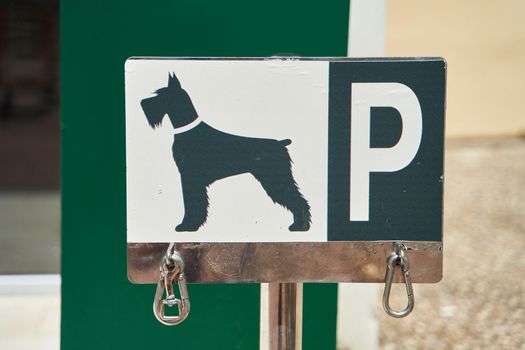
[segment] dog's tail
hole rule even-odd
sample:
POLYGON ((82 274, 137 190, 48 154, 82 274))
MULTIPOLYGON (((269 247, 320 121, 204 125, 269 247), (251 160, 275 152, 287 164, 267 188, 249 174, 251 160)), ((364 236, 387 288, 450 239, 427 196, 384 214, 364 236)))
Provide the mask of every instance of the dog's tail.
POLYGON ((289 139, 286 139, 279 141, 280 144, 284 146, 287 146, 291 144, 293 142, 289 139))

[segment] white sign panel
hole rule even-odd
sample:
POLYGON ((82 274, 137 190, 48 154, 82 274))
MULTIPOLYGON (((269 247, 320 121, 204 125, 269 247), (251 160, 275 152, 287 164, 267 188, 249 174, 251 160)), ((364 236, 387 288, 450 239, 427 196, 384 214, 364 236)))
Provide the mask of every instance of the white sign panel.
POLYGON ((368 240, 404 240, 441 241, 442 223, 443 142, 445 65, 442 59, 341 60, 335 59, 188 59, 131 58, 125 64, 126 112, 127 219, 128 243, 200 242, 312 242, 368 240))

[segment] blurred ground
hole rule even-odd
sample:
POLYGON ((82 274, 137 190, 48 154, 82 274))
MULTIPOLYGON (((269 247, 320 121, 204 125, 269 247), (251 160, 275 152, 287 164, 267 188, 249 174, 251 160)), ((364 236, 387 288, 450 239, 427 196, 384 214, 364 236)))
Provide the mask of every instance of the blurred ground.
MULTIPOLYGON (((404 349, 525 349, 525 139, 499 139, 484 141, 451 141, 447 143, 445 180, 444 279, 437 285, 415 285, 416 306, 414 312, 405 319, 394 319, 380 312, 380 348, 385 350, 404 349)), ((400 284, 393 291, 393 305, 403 308, 406 302, 406 293, 400 284)))

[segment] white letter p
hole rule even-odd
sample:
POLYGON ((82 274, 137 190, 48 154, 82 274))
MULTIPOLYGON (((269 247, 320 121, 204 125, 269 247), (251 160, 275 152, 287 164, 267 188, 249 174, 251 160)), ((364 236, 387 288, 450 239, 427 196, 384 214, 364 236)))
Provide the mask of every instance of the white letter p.
POLYGON ((352 83, 351 93, 350 178, 350 221, 369 221, 369 173, 374 172, 393 172, 401 170, 411 163, 419 148, 422 134, 422 112, 417 96, 408 86, 400 83, 352 83), (400 113, 402 124, 402 130, 400 138, 397 144, 389 148, 370 148, 370 131, 371 107, 393 107, 400 113))

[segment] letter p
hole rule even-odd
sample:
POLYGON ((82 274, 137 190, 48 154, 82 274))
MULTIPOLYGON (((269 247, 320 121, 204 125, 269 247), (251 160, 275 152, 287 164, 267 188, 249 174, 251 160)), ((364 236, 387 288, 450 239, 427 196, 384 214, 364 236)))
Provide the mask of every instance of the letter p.
POLYGON ((350 173, 350 221, 369 221, 369 188, 371 172, 394 172, 402 169, 409 165, 417 153, 421 141, 422 131, 422 112, 417 96, 408 86, 400 83, 352 83, 351 92, 350 173), (402 124, 402 131, 398 143, 391 148, 370 148, 371 107, 393 107, 400 113, 402 124))

